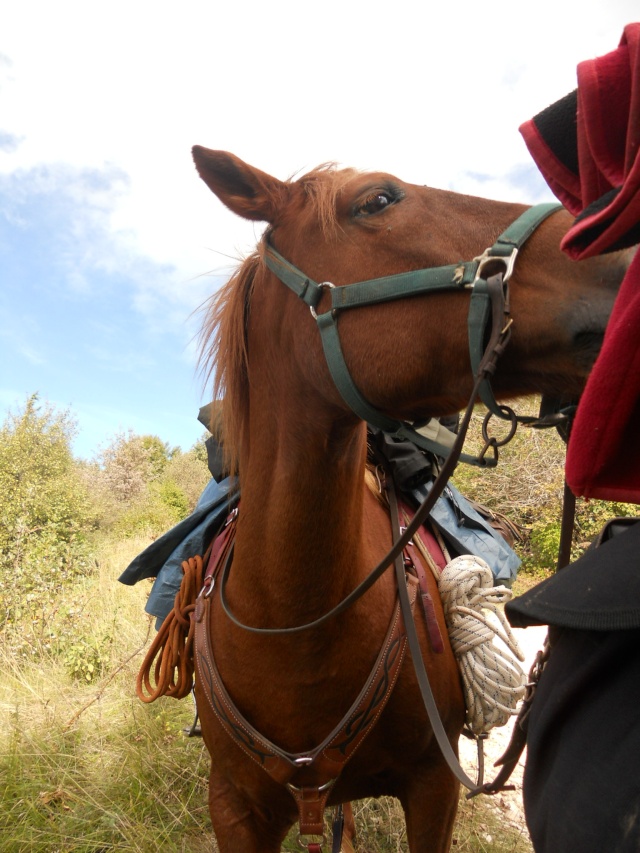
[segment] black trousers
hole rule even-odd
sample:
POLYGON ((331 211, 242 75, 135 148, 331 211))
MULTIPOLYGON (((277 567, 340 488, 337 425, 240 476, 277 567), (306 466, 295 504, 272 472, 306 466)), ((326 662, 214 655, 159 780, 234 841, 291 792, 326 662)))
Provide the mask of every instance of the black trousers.
POLYGON ((524 801, 526 818, 536 853, 638 853, 640 849, 640 629, 609 631, 580 630, 569 628, 552 628, 552 652, 538 687, 530 715, 524 783, 524 801))

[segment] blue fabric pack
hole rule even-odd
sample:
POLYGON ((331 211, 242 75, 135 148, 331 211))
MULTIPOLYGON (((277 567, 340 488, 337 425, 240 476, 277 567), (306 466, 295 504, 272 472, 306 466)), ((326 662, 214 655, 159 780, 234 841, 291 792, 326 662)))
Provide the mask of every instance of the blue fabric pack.
POLYGON ((227 478, 218 483, 212 478, 203 492, 193 513, 156 540, 132 561, 118 579, 123 583, 131 586, 146 578, 156 578, 144 610, 150 614, 158 617, 157 628, 171 610, 182 579, 182 562, 196 555, 202 555, 213 537, 224 521, 229 511, 237 502, 237 488, 235 479, 227 478))
MULTIPOLYGON (((491 569, 495 583, 510 587, 516 577, 521 561, 502 536, 475 510, 458 490, 449 482, 431 510, 431 519, 456 556, 470 554, 483 558, 491 569)), ((413 499, 420 504, 428 494, 432 484, 426 483, 412 490, 413 499)))
MULTIPOLYGON (((148 613, 157 617, 157 628, 171 610, 182 579, 181 563, 194 555, 202 554, 238 499, 237 482, 233 479, 227 478, 218 483, 213 478, 203 492, 193 513, 155 541, 132 561, 119 579, 124 584, 132 585, 146 578, 155 578, 145 609, 148 613)), ((496 583, 511 586, 521 561, 503 538, 480 516, 453 485, 449 484, 433 508, 431 518, 454 555, 472 554, 483 558, 491 568, 496 583)), ((432 485, 428 483, 412 490, 411 494, 416 502, 422 503, 432 485)))

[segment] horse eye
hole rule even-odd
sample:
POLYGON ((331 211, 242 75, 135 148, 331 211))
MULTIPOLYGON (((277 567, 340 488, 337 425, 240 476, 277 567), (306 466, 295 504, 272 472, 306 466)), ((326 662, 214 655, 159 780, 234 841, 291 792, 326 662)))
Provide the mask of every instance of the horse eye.
POLYGON ((364 202, 358 205, 355 210, 355 215, 370 215, 378 213, 393 203, 395 199, 389 192, 383 191, 376 191, 366 198, 364 202))

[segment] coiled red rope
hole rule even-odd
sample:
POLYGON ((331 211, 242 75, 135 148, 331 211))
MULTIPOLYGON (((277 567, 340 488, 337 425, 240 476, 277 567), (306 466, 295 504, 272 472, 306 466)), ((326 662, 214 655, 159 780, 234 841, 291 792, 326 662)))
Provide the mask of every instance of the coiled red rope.
POLYGON ((147 704, 164 695, 177 699, 182 699, 190 693, 193 687, 194 669, 193 647, 195 632, 195 622, 191 615, 195 609, 196 600, 204 582, 204 564, 201 556, 195 556, 182 563, 183 578, 175 600, 173 610, 168 614, 146 654, 136 680, 136 692, 139 699, 147 704))

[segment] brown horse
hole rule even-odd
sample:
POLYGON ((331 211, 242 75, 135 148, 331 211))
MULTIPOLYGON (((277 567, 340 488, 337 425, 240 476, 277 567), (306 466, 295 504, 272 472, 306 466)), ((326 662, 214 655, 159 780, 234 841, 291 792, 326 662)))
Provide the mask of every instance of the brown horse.
MULTIPOLYGON (((230 607, 241 622, 264 628, 298 626, 320 617, 343 599, 390 548, 391 535, 388 513, 365 486, 366 425, 348 409, 328 372, 316 323, 308 308, 265 265, 266 242, 313 280, 340 285, 470 259, 480 254, 526 208, 407 184, 387 174, 320 168, 295 181, 281 182, 227 153, 196 147, 193 155, 201 178, 226 206, 238 215, 270 225, 256 253, 245 261, 218 296, 202 337, 205 364, 216 373, 216 393, 225 397, 224 432, 234 440, 242 497, 227 594, 230 607)), ((394 578, 387 572, 345 613, 321 627, 289 635, 266 637, 241 629, 229 619, 215 596, 208 627, 220 676, 235 705, 258 732, 291 754, 305 754, 323 741, 361 691, 383 642, 397 596, 394 578)), ((503 399, 531 393, 579 395, 596 354, 625 265, 619 256, 573 264, 557 248, 572 219, 563 210, 549 217, 529 240, 516 261, 512 282, 513 337, 495 375, 494 392, 503 399)), ((463 409, 473 385, 465 331, 470 292, 462 290, 410 297, 345 312, 339 319, 341 346, 355 384, 368 401, 386 414, 414 421, 463 409)), ((388 794, 400 798, 405 814, 410 851, 449 850, 459 787, 436 746, 407 654, 393 692, 376 725, 332 786, 329 804, 388 794)), ((298 813, 291 793, 259 767, 221 724, 197 679, 196 692, 204 739, 212 758, 209 800, 212 821, 222 853, 276 852, 298 813)), ((464 711, 457 667, 445 638, 445 653, 432 654, 423 624, 417 619, 427 669, 444 726, 454 750, 463 724, 464 711)), ((447 638, 441 609, 436 604, 442 634, 447 638)), ((318 314, 330 300, 325 288, 318 314)))

